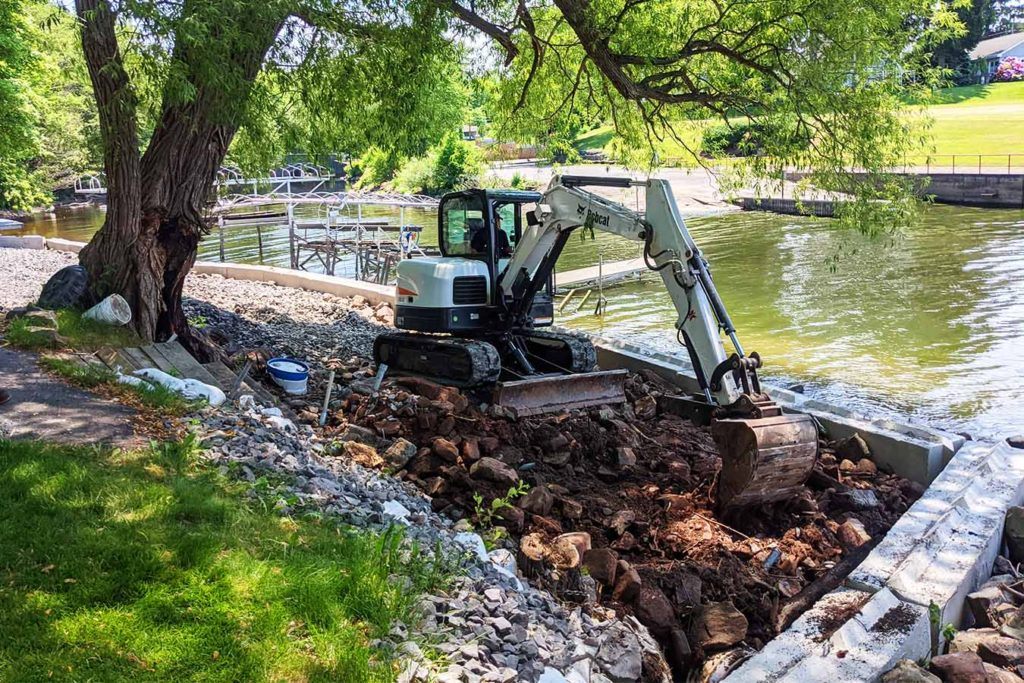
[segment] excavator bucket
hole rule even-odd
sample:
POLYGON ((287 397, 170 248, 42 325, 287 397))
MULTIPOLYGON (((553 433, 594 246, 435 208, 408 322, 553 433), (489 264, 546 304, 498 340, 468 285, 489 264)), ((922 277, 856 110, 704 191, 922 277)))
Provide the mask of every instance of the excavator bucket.
POLYGON ((569 375, 556 375, 497 383, 493 393, 493 402, 497 405, 513 410, 518 417, 598 405, 623 403, 626 399, 623 385, 628 374, 626 370, 588 372, 569 375))
POLYGON ((810 416, 799 414, 782 415, 757 419, 721 419, 712 423, 711 429, 722 459, 722 470, 719 477, 717 503, 720 508, 756 505, 787 499, 799 492, 811 472, 817 458, 818 444, 816 425, 810 416))

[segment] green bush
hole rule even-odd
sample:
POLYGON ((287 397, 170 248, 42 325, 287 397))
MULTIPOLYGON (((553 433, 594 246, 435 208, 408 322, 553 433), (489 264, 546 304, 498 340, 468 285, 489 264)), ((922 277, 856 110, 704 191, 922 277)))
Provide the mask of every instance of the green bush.
POLYGON ((747 122, 736 124, 720 124, 707 127, 702 134, 702 153, 706 156, 754 156, 764 153, 768 147, 778 150, 784 146, 796 149, 806 149, 810 141, 800 135, 795 124, 771 122, 747 122))
POLYGON ((7 209, 17 211, 28 211, 48 204, 52 201, 52 197, 45 189, 46 181, 18 164, 7 161, 0 161, 0 209, 7 209))
POLYGON ((433 190, 444 191, 463 188, 478 184, 483 170, 482 156, 476 146, 471 143, 464 141, 454 133, 449 133, 432 152, 435 158, 433 173, 433 190))
POLYGON ((553 137, 546 143, 546 153, 552 163, 577 163, 581 159, 579 151, 571 141, 558 137, 553 137))
POLYGON ((392 178, 401 161, 397 153, 390 151, 384 151, 377 147, 371 147, 359 158, 350 163, 348 171, 350 177, 358 178, 354 186, 360 189, 378 187, 392 178))
POLYGON ((418 194, 430 191, 433 185, 434 165, 434 160, 428 156, 406 159, 400 167, 391 184, 394 190, 404 193, 418 194))

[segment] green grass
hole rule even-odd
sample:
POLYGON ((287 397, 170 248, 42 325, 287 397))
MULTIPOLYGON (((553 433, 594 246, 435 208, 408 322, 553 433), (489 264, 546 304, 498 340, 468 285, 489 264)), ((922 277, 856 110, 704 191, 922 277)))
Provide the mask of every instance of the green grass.
MULTIPOLYGON (((68 309, 57 310, 58 333, 63 339, 67 347, 83 351, 95 350, 105 346, 118 348, 136 346, 142 342, 130 328, 113 326, 83 317, 82 312, 68 309)), ((51 346, 48 340, 41 335, 30 332, 29 328, 33 326, 30 320, 23 318, 11 321, 6 332, 7 340, 16 347, 35 350, 51 346)))
POLYGON ((187 400, 179 394, 162 385, 154 384, 138 385, 124 384, 117 381, 117 375, 111 371, 92 366, 84 366, 66 359, 52 356, 42 356, 39 361, 42 367, 62 377, 74 385, 88 389, 103 387, 109 392, 121 397, 136 401, 144 407, 156 410, 162 415, 183 416, 199 408, 204 402, 187 400))
POLYGON ((419 594, 442 581, 440 573, 417 553, 402 553, 398 534, 358 534, 315 519, 290 519, 264 510, 259 501, 245 503, 242 488, 211 472, 195 469, 193 444, 166 445, 141 452, 125 453, 89 447, 57 447, 37 443, 0 441, 0 654, 0 681, 387 681, 395 678, 395 664, 370 641, 387 633, 395 620, 411 621, 419 594))
MULTIPOLYGON (((1006 154, 1024 154, 1024 82, 1013 82, 950 88, 937 91, 925 104, 928 115, 932 118, 933 158, 939 164, 949 166, 952 160, 948 157, 941 158, 936 155, 993 155, 982 160, 985 165, 998 166, 1006 163, 1006 154), (1001 162, 994 155, 1004 155, 1001 162)), ((611 126, 605 125, 582 134, 574 141, 579 150, 604 149, 615 136, 611 126)), ((669 141, 663 145, 662 158, 687 157, 685 150, 677 143, 669 141)), ((1011 161, 1014 172, 1024 172, 1024 155, 1011 161)), ((917 158, 907 159, 912 163, 924 163, 927 153, 922 153, 917 158)), ((972 159, 957 160, 958 165, 971 166, 972 159)), ((694 139, 687 144, 699 143, 699 135, 694 133, 694 139)))

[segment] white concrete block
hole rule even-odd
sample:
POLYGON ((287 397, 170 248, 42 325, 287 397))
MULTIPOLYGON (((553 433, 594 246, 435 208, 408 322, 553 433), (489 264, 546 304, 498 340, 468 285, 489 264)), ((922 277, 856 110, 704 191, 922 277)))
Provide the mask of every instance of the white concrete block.
POLYGON ((48 238, 46 241, 46 247, 50 250, 73 253, 79 253, 85 247, 87 243, 59 238, 48 238))
POLYGON ((0 248, 26 249, 41 250, 46 248, 46 240, 43 236, 29 235, 27 236, 0 236, 0 248))
POLYGON ((796 620, 793 625, 726 678, 726 683, 762 683, 775 682, 798 683, 834 683, 850 681, 875 681, 879 675, 903 657, 918 657, 917 652, 930 648, 930 634, 927 610, 901 601, 891 591, 883 590, 875 594, 847 589, 840 589, 823 597, 813 608, 796 620), (823 630, 845 614, 850 615, 830 634, 823 630), (901 623, 898 628, 886 627, 886 621, 901 623))

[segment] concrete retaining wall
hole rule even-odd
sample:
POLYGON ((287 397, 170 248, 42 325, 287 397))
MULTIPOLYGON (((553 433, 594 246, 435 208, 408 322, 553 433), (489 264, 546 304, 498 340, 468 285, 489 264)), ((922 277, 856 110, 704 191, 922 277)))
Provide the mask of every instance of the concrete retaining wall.
POLYGON ((921 183, 921 194, 933 196, 936 202, 979 207, 1024 209, 1024 174, 977 174, 933 173, 926 177, 931 181, 921 183))
POLYGON ((939 627, 948 623, 963 627, 964 598, 988 578, 1002 542, 1003 525, 1006 508, 1024 501, 1024 453, 1005 444, 969 441, 954 456, 948 466, 848 579, 845 586, 828 595, 724 680, 728 683, 782 682, 787 683, 835 683, 839 681, 876 681, 901 658, 919 659, 930 655, 929 605, 936 605, 940 612, 939 627), (837 603, 863 602, 863 606, 833 634, 823 633, 820 625, 833 622, 837 603), (878 619, 892 609, 900 611, 899 628, 880 628, 878 619))

